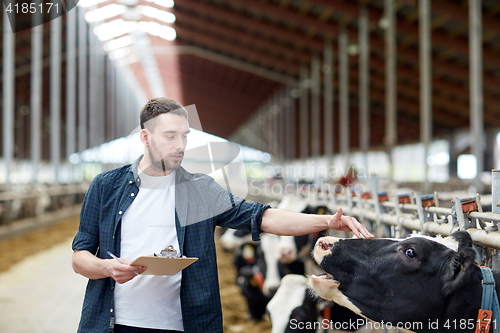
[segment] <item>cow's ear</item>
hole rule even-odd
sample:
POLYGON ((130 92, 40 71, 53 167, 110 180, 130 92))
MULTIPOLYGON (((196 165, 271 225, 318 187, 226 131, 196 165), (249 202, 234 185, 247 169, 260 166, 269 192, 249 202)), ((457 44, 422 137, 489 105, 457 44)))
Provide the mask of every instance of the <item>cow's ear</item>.
POLYGON ((472 273, 475 266, 475 250, 471 247, 465 247, 454 253, 445 270, 443 277, 443 291, 446 297, 456 290, 467 283, 472 273))
POLYGON ((458 250, 468 247, 472 247, 473 244, 472 239, 470 235, 467 231, 457 231, 450 236, 458 242, 458 250))

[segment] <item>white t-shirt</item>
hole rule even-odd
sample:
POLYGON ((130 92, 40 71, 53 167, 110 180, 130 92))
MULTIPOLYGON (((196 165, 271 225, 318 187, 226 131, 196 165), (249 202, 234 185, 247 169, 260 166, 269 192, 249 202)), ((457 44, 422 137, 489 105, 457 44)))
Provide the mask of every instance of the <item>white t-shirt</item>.
MULTIPOLYGON (((141 255, 150 255, 158 253, 169 245, 173 245, 178 252, 179 246, 175 224, 175 171, 169 175, 160 177, 151 177, 139 171, 141 182, 140 189, 135 199, 122 216, 121 229, 121 250, 120 257, 132 260, 141 255)), ((122 325, 158 329, 163 329, 183 331, 183 327, 180 297, 182 271, 173 276, 164 276, 140 275, 123 284, 116 284, 114 294, 116 323, 122 325)))

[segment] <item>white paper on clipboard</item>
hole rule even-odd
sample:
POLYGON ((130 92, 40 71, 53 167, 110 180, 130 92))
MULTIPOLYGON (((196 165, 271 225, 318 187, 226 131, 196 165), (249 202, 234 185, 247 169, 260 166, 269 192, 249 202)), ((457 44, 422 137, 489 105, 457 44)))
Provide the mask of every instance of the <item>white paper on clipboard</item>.
POLYGON ((131 262, 130 265, 146 266, 147 270, 140 275, 174 275, 198 260, 198 258, 190 257, 184 258, 162 257, 160 256, 140 256, 131 262))

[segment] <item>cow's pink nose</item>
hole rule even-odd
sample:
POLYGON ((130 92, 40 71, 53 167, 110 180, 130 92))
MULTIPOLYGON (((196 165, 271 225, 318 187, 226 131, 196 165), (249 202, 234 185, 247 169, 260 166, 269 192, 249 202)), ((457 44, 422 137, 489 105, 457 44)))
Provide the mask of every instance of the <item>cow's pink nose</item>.
POLYGON ((331 249, 333 245, 333 244, 329 242, 325 239, 322 238, 317 241, 317 247, 321 249, 323 251, 327 251, 331 249))
POLYGON ((281 249, 280 254, 280 255, 284 257, 291 256, 293 254, 293 250, 291 249, 290 249, 284 248, 286 249, 281 249))
POLYGON ((279 260, 286 260, 292 257, 293 257, 294 253, 295 252, 291 249, 285 248, 286 249, 281 249, 279 255, 279 260))

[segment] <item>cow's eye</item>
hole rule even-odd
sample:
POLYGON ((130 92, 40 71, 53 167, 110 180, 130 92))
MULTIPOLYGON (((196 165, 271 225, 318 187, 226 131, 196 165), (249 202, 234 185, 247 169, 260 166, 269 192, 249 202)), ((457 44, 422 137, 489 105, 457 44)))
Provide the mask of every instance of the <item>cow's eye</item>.
POLYGON ((413 259, 415 258, 415 254, 413 249, 409 248, 410 249, 406 249, 405 254, 408 258, 413 259))

